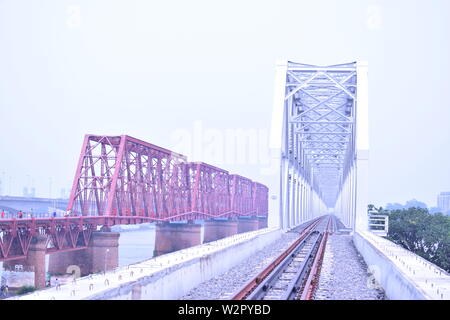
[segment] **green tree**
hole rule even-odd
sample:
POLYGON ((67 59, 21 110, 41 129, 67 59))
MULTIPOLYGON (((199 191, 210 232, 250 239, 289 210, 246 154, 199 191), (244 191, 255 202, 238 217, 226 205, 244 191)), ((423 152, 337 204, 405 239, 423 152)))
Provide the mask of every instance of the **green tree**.
POLYGON ((389 216, 389 229, 388 238, 394 242, 448 271, 450 271, 450 217, 439 214, 430 215, 426 208, 413 207, 408 209, 396 210, 388 212, 389 216))
POLYGON ((440 213, 432 215, 428 215, 425 230, 421 236, 423 237, 424 247, 423 257, 432 262, 438 265, 444 269, 450 272, 450 217, 444 215, 440 213))
POLYGON ((389 211, 382 208, 381 205, 378 209, 375 205, 372 204, 369 204, 368 207, 368 211, 372 211, 372 214, 381 214, 386 215, 384 214, 389 214, 389 211))

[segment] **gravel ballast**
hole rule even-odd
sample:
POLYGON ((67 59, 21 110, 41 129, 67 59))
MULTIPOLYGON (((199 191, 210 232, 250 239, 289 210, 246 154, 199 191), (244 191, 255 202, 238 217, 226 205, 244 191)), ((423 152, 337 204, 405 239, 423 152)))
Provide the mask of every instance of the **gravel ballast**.
MULTIPOLYGON (((373 280, 364 261, 357 251, 353 244, 351 235, 337 233, 329 236, 326 247, 319 282, 314 299, 319 300, 385 300, 385 294, 373 280)), ((282 235, 280 239, 272 243, 228 271, 201 284, 182 297, 181 300, 222 300, 229 299, 248 282, 258 274, 293 243, 300 235, 296 232, 289 232, 282 235)), ((342 224, 338 221, 338 227, 343 228, 342 224)))
POLYGON ((281 239, 272 243, 228 271, 207 281, 202 283, 180 299, 183 300, 219 300, 228 299, 249 281, 257 275, 262 269, 268 265, 278 256, 284 251, 299 237, 299 233, 290 232, 282 235, 281 239))
POLYGON ((315 300, 384 300, 385 296, 383 291, 375 281, 369 272, 366 264, 354 246, 351 235, 337 234, 329 235, 326 247, 318 286, 315 295, 315 300))

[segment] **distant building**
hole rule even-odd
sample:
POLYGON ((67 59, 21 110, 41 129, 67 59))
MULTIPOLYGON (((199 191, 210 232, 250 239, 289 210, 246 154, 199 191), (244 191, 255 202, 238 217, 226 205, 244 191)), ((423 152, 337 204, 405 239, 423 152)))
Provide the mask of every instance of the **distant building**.
POLYGON ((23 196, 27 198, 34 198, 35 196, 35 188, 33 187, 29 189, 27 188, 29 187, 24 187, 23 190, 23 196))
POLYGON ((441 192, 438 196, 437 200, 437 204, 444 214, 448 214, 450 211, 450 192, 441 192))

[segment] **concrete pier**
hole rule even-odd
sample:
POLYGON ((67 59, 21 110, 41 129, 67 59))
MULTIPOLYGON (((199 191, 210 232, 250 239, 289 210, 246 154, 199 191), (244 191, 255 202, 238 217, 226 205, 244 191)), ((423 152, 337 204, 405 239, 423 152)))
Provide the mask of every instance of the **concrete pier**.
POLYGON ((204 236, 203 243, 207 243, 237 234, 238 232, 238 220, 220 220, 212 219, 210 220, 206 220, 204 224, 204 236))
POLYGON ((26 260, 27 264, 34 266, 34 280, 36 288, 45 288, 45 278, 46 274, 45 269, 45 258, 47 241, 47 237, 43 235, 38 235, 33 238, 31 242, 26 260))
POLYGON ((268 218, 266 217, 258 217, 258 228, 260 229, 267 228, 268 226, 268 218))
POLYGON ((242 217, 243 218, 238 218, 238 233, 242 233, 247 232, 254 231, 259 229, 259 219, 256 217, 250 217, 246 218, 242 217))
POLYGON ((90 268, 91 273, 93 273, 106 270, 110 270, 118 267, 118 253, 119 241, 120 233, 112 232, 94 232, 92 235, 89 247, 87 250, 88 257, 88 261, 91 263, 90 268))
POLYGON ((45 260, 47 241, 47 236, 43 235, 37 235, 32 238, 28 252, 27 257, 23 259, 17 259, 13 260, 5 261, 3 265, 4 269, 7 270, 14 271, 16 265, 22 265, 24 270, 34 272, 34 286, 39 289, 45 287, 45 279, 46 275, 45 264, 45 260))
POLYGON ((201 225, 192 223, 169 223, 160 223, 156 225, 154 257, 164 254, 198 245, 201 244, 201 225))
POLYGON ((118 267, 118 250, 120 233, 112 232, 93 232, 90 241, 88 248, 79 250, 55 253, 51 254, 49 258, 49 272, 55 274, 62 274, 74 272, 80 272, 81 277, 93 273, 110 270, 118 267))
POLYGON ((85 260, 84 260, 86 256, 85 251, 88 249, 84 249, 80 250, 64 252, 59 252, 53 253, 49 255, 49 259, 48 272, 54 275, 62 274, 71 273, 70 267, 74 265, 78 266, 80 269, 80 275, 86 275, 88 271, 88 265, 85 260))

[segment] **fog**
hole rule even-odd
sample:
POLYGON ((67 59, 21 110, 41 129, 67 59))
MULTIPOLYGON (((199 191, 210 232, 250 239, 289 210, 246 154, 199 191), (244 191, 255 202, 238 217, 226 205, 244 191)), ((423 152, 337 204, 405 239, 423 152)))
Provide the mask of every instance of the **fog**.
POLYGON ((84 134, 126 134, 187 155, 190 160, 201 160, 264 183, 273 190, 280 180, 269 173, 271 165, 268 146, 272 110, 275 62, 279 59, 323 65, 365 60, 369 62, 370 156, 370 202, 380 205, 390 202, 405 202, 413 197, 434 207, 438 192, 450 190, 450 89, 450 1, 422 1, 331 0, 307 1, 210 1, 70 0, 22 1, 0 0, 0 164, 1 194, 21 195, 23 186, 36 187, 36 196, 60 196, 61 188, 70 189, 84 134), (247 137, 251 143, 240 145, 241 137, 247 137))

